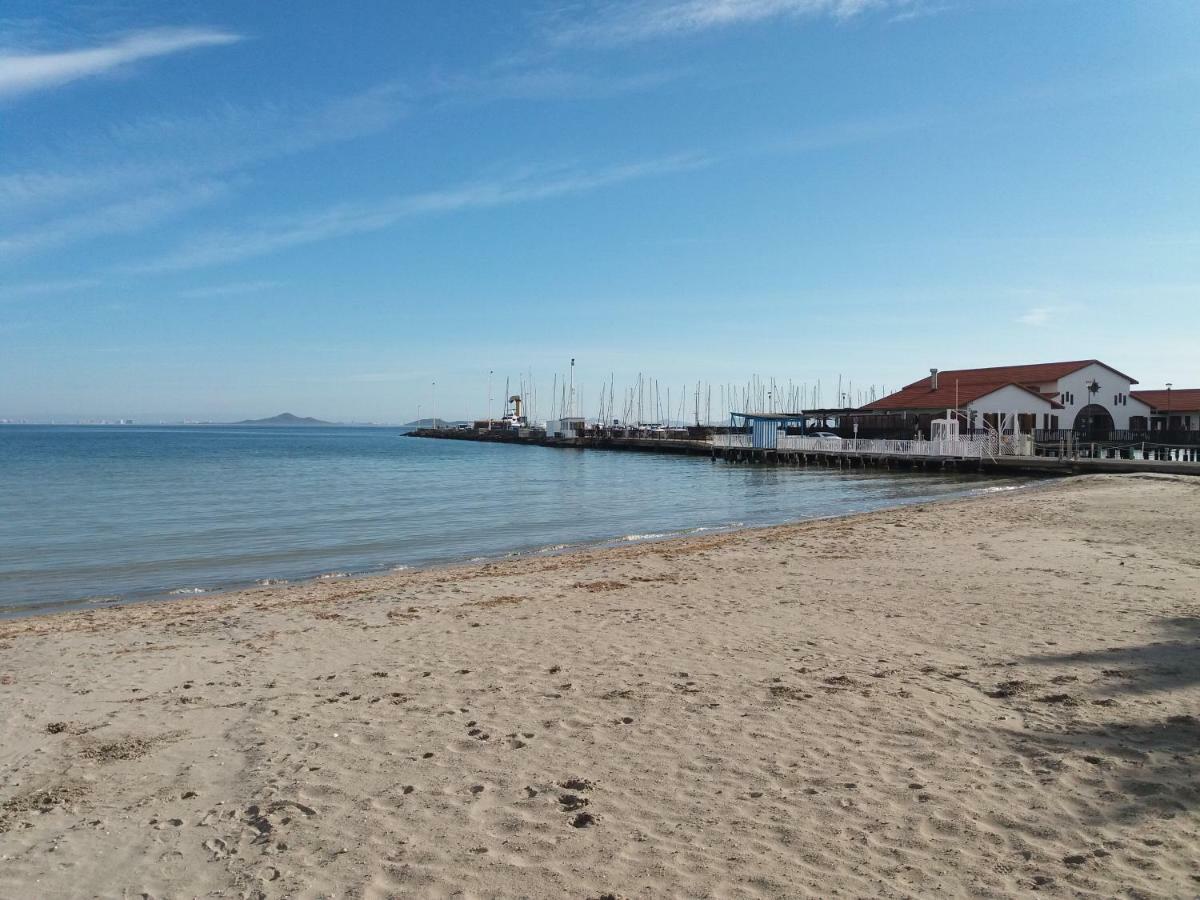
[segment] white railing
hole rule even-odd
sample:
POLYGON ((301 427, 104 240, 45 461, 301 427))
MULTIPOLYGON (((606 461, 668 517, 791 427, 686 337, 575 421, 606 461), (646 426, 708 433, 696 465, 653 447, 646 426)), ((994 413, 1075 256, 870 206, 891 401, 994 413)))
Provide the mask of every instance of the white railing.
MULTIPOLYGON (((777 449, 784 451, 822 452, 849 454, 874 454, 894 456, 929 456, 973 458, 1020 455, 1021 439, 1007 435, 1001 437, 993 433, 981 436, 952 438, 941 440, 894 440, 823 438, 795 435, 778 435, 777 449)), ((752 445, 750 434, 715 434, 710 441, 717 447, 750 449, 752 445)))
POLYGON ((715 446, 733 448, 749 448, 752 446, 751 441, 751 435, 738 433, 731 434, 719 434, 711 436, 710 440, 715 446))

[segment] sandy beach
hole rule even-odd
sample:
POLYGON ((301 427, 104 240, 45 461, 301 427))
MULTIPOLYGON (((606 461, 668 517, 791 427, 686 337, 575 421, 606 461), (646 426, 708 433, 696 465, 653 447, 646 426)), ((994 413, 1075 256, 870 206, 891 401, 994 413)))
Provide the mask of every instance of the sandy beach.
POLYGON ((1092 476, 991 495, 825 521, 541 558, 273 588, 0 623, 0 897, 920 897, 927 896, 1176 897, 1200 894, 1200 479, 1092 476))

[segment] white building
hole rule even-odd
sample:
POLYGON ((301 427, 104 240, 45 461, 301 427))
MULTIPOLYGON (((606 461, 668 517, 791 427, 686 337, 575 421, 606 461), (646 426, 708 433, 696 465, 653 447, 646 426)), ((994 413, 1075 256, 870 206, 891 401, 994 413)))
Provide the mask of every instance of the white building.
POLYGON ((1160 431, 1164 430, 1181 431, 1193 431, 1200 430, 1200 389, 1194 388, 1173 389, 1168 388, 1161 390, 1134 391, 1134 398, 1150 407, 1151 413, 1149 420, 1141 420, 1135 425, 1131 423, 1131 430, 1138 430, 1138 424, 1144 430, 1160 431))
POLYGON ((1130 429, 1130 417, 1149 417, 1151 407, 1131 394, 1131 387, 1138 381, 1095 359, 1089 360, 944 371, 932 370, 930 375, 864 407, 863 411, 912 419, 914 427, 927 433, 931 419, 950 410, 957 410, 969 427, 981 428, 985 422, 997 428, 1005 418, 1015 416, 1021 431, 1070 429, 1082 433, 1130 429))
POLYGON ((561 418, 548 420, 545 424, 547 438, 574 438, 578 432, 583 431, 586 427, 586 419, 582 417, 565 417, 561 418))

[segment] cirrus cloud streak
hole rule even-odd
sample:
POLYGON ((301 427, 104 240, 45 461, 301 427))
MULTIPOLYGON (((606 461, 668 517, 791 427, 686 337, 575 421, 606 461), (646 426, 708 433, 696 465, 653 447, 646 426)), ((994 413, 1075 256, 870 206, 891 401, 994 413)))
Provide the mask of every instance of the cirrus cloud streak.
POLYGON ((667 175, 704 168, 713 160, 697 154, 682 154, 669 157, 592 170, 529 170, 501 179, 468 183, 457 187, 395 197, 378 203, 343 204, 330 208, 278 218, 242 229, 213 231, 187 241, 159 259, 127 268, 131 272, 156 272, 185 270, 231 263, 321 241, 382 230, 409 218, 512 205, 580 194, 634 180, 667 175))
POLYGON ((0 53, 0 98, 13 97, 60 86, 81 79, 105 74, 142 60, 170 55, 196 48, 231 44, 242 40, 242 36, 225 31, 202 28, 163 28, 134 32, 104 45, 89 48, 47 53, 0 53))
POLYGON ((895 17, 911 17, 923 4, 922 0, 664 0, 626 0, 600 4, 591 15, 550 24, 550 42, 560 45, 620 45, 784 18, 826 18, 845 20, 870 12, 889 12, 895 17))

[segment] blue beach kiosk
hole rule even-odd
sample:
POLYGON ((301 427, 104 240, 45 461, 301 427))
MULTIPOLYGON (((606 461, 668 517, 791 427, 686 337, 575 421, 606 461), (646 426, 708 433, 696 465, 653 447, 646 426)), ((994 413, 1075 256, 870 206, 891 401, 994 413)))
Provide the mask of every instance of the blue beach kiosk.
POLYGON ((777 449, 779 430, 797 426, 803 434, 806 426, 806 414, 802 413, 730 413, 730 431, 744 431, 748 426, 751 438, 750 444, 753 449, 777 449))

